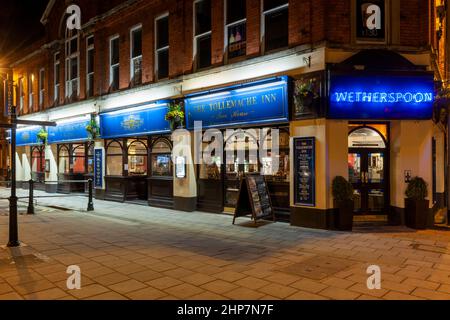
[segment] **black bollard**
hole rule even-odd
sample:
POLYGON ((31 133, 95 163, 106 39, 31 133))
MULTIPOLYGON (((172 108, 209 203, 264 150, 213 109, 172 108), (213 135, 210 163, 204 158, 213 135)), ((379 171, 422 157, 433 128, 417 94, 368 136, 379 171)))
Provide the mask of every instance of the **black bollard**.
POLYGON ((88 198, 88 204, 87 211, 94 211, 93 198, 93 183, 92 179, 89 179, 88 182, 89 193, 88 198))
POLYGON ((28 205, 27 214, 33 215, 35 214, 34 205, 34 200, 33 202, 34 194, 33 196, 34 190, 34 182, 31 178, 29 181, 29 201, 28 205))

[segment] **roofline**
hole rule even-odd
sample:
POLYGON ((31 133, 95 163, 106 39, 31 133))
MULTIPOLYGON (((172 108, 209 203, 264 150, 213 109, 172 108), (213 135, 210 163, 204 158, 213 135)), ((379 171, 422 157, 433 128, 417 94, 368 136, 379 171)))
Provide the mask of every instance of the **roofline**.
POLYGON ((41 18, 40 22, 44 25, 46 25, 47 21, 47 19, 54 5, 56 0, 49 0, 49 1, 45 10, 41 18))

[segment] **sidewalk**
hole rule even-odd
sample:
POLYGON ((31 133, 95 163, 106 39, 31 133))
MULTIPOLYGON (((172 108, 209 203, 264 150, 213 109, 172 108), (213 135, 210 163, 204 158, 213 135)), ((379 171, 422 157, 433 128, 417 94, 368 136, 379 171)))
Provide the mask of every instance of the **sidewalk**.
MULTIPOLYGON (((417 232, 404 228, 382 227, 374 229, 358 229, 351 233, 296 228, 284 223, 268 223, 254 229, 245 217, 237 220, 238 225, 232 226, 232 216, 196 212, 188 213, 136 205, 94 200, 95 212, 86 213, 87 197, 79 197, 37 199, 36 215, 19 215, 19 238, 25 246, 17 249, 0 248, 0 299, 450 299, 450 232, 431 230, 417 232), (82 290, 69 290, 66 285, 67 269, 71 264, 81 267, 82 290), (382 290, 369 290, 366 284, 368 276, 366 270, 369 265, 377 265, 381 267, 382 290)), ((0 200, 0 245, 7 242, 8 232, 7 200, 0 200)), ((9 190, 0 187, 0 198, 8 198, 9 190)), ((19 213, 26 212, 27 201, 20 203, 19 213)), ((19 197, 28 195, 28 190, 18 190, 19 197)), ((36 195, 44 195, 43 191, 35 191, 36 195)))

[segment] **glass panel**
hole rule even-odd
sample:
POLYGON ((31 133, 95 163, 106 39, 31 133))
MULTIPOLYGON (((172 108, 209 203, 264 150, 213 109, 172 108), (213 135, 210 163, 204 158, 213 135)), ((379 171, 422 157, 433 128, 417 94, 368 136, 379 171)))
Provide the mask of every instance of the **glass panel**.
POLYGON ((172 175, 172 167, 171 154, 155 154, 157 155, 152 155, 152 175, 155 176, 162 176, 171 177, 172 175))
POLYGON ((211 35, 206 35, 208 36, 201 37, 197 39, 197 52, 198 68, 205 68, 210 66, 211 64, 211 35))
POLYGON ((202 0, 204 1, 197 2, 195 5, 196 18, 195 25, 195 35, 199 35, 209 31, 211 31, 211 1, 209 0, 202 0))
POLYGON ((361 203, 361 191, 356 189, 354 191, 354 211, 356 212, 361 211, 362 207, 361 203))
POLYGON ((139 29, 132 32, 132 58, 134 58, 142 55, 142 31, 143 30, 139 29))
POLYGON ((157 49, 163 48, 167 46, 169 46, 169 17, 163 17, 165 18, 158 19, 157 22, 157 35, 156 45, 157 49))
POLYGON ((120 67, 116 66, 112 68, 112 81, 111 86, 113 90, 117 90, 119 87, 119 68, 120 67))
POLYGON ((384 209, 384 192, 383 190, 371 189, 373 190, 369 190, 368 199, 368 207, 369 211, 383 211, 384 209))
POLYGON ((247 54, 246 53, 246 24, 244 21, 243 23, 236 25, 228 27, 228 58, 232 59, 233 58, 247 54))
POLYGON ((221 161, 220 157, 216 156, 218 157, 212 157, 212 163, 210 164, 201 164, 200 167, 200 179, 209 180, 220 180, 221 178, 221 161))
POLYGON ((62 174, 64 173, 66 174, 70 173, 70 163, 69 152, 67 147, 62 147, 64 148, 60 148, 59 155, 58 172, 62 174))
POLYGON ((378 132, 368 127, 364 127, 356 130, 351 133, 348 140, 349 148, 384 148, 386 147, 385 143, 383 139, 378 132))
POLYGON ((128 155, 129 175, 147 175, 147 149, 144 143, 139 141, 131 143, 128 149, 128 155))
POLYGON ((87 60, 88 58, 87 67, 87 73, 91 73, 94 72, 94 50, 89 50, 88 53, 87 60))
POLYGON ((119 38, 117 38, 111 41, 111 65, 114 65, 119 63, 119 38))
POLYGON ((158 71, 157 69, 158 75, 158 79, 163 79, 168 77, 169 75, 169 50, 158 51, 158 67, 157 65, 158 71))
POLYGON ((122 176, 123 173, 122 168, 122 155, 117 155, 113 156, 109 155, 108 157, 107 155, 107 175, 118 176, 122 176))
POLYGON ((369 153, 368 156, 368 175, 369 183, 383 183, 384 179, 384 154, 382 153, 369 153))
POLYGON ((264 11, 270 10, 286 4, 288 4, 289 1, 287 0, 264 0, 264 11))
POLYGON ((354 183, 360 183, 361 181, 361 154, 357 153, 349 153, 348 158, 349 182, 354 183))
POLYGON ((76 146, 73 152, 73 172, 76 173, 85 173, 85 149, 84 145, 81 145, 77 147, 76 146))
POLYGON ((288 8, 282 10, 266 14, 265 19, 265 50, 268 51, 289 46, 288 45, 288 8))
POLYGON ((240 0, 227 0, 227 24, 229 24, 246 18, 246 1, 240 0))
POLYGON ((35 148, 32 152, 32 164, 31 168, 32 172, 44 172, 44 162, 43 153, 36 149, 35 148))

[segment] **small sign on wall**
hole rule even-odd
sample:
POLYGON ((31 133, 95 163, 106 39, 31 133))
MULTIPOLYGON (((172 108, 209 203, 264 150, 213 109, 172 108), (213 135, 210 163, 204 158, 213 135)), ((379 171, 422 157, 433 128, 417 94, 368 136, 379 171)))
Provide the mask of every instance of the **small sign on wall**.
POLYGON ((186 157, 181 156, 177 156, 175 162, 175 167, 176 177, 179 179, 184 179, 186 176, 186 157))
POLYGON ((103 148, 95 148, 94 153, 94 187, 97 189, 103 189, 103 185, 104 185, 103 181, 104 173, 104 152, 103 148))
POLYGON ((409 183, 411 181, 412 177, 412 170, 405 170, 404 174, 405 182, 405 183, 409 183))
POLYGON ((296 205, 315 207, 316 203, 315 186, 316 188, 315 165, 315 137, 308 137, 306 138, 293 138, 294 152, 294 192, 295 190, 294 201, 296 205))

